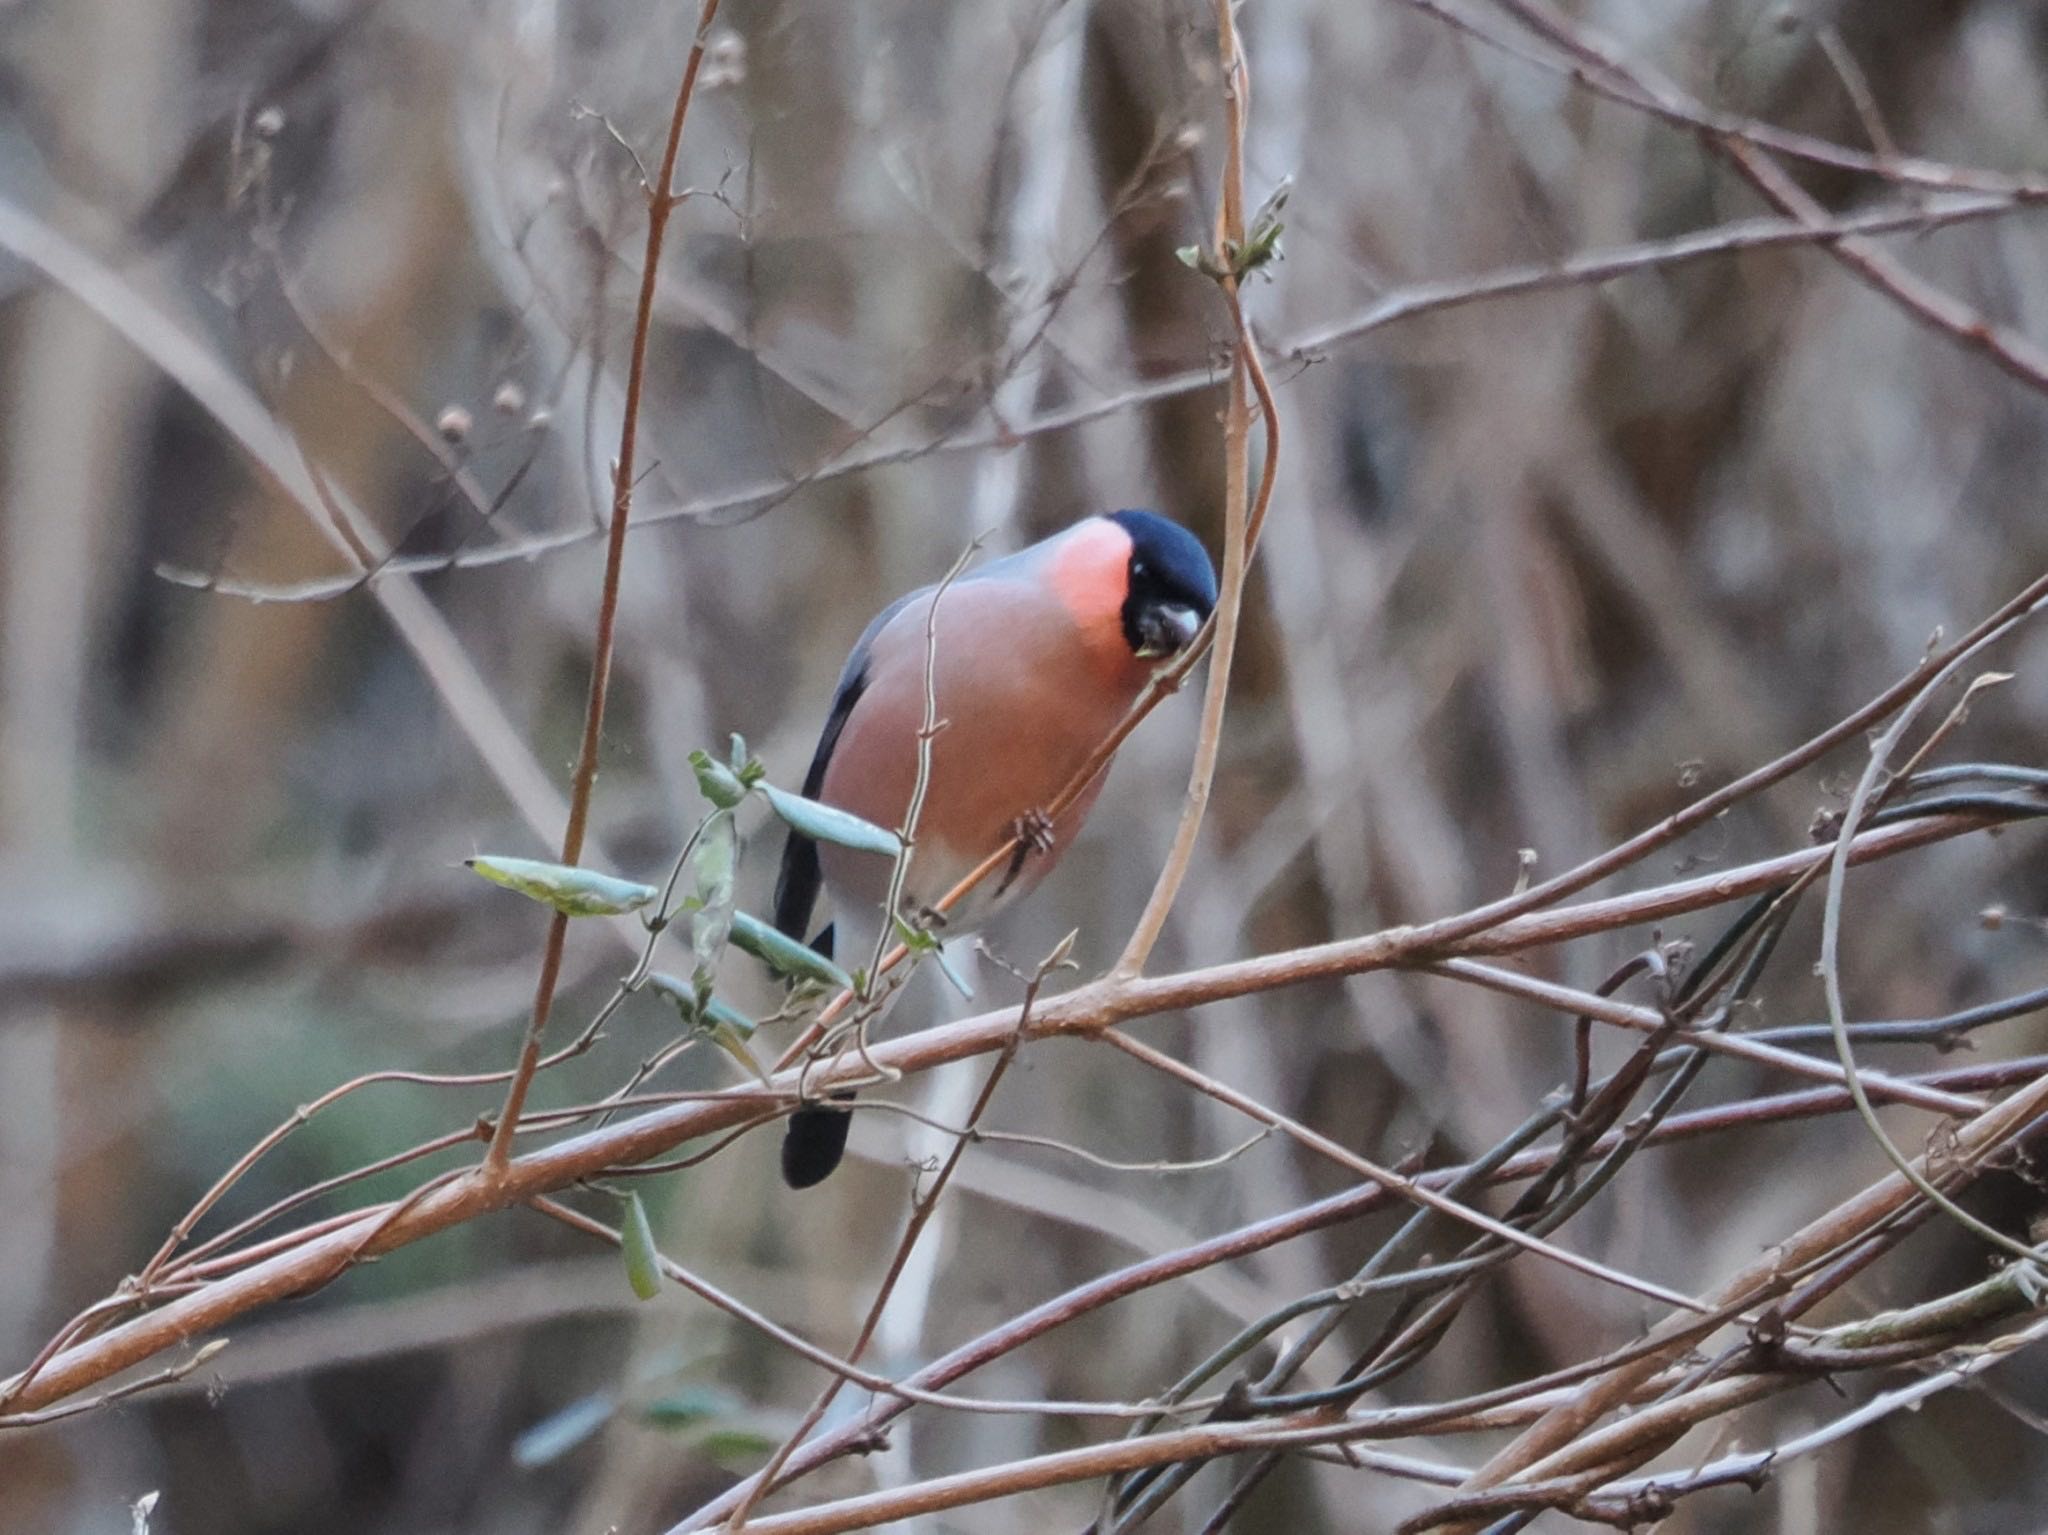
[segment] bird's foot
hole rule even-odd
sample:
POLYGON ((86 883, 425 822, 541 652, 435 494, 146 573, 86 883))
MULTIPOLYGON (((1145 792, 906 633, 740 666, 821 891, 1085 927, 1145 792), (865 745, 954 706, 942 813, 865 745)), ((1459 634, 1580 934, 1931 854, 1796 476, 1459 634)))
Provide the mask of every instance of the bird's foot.
POLYGON ((1042 809, 1034 808, 1017 818, 1012 827, 1013 836, 1024 846, 1041 855, 1049 854, 1055 845, 1054 825, 1049 815, 1042 809))
POLYGON ((1019 878, 1029 857, 1034 853, 1042 856, 1050 854, 1055 845, 1053 821, 1043 809, 1035 808, 1014 819, 1010 827, 1013 848, 1004 873, 993 894, 998 898, 1004 895, 1019 878))

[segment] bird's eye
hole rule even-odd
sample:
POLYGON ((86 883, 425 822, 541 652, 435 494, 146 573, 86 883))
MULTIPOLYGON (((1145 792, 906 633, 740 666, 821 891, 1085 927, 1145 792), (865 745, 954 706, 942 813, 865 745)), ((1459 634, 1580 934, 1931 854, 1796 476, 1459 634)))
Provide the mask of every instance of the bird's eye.
POLYGON ((1133 559, 1130 565, 1129 574, 1134 579, 1143 579, 1148 573, 1148 567, 1142 559, 1133 559))

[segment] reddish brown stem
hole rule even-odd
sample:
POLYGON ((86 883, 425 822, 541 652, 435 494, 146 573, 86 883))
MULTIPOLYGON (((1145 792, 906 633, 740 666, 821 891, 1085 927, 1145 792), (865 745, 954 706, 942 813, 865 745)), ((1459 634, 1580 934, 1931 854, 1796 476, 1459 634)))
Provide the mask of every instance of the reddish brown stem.
MULTIPOLYGON (((264 1305, 323 1286, 354 1264, 484 1214, 625 1165, 649 1161, 687 1140, 727 1130, 759 1115, 760 1090, 660 1108, 526 1154, 509 1164, 499 1184, 470 1179, 443 1186, 385 1225, 381 1207, 48 1358, 35 1380, 0 1383, 0 1394, 17 1410, 36 1410, 264 1305)), ((1482 934, 1458 938, 1463 917, 1167 976, 1096 982, 1036 1004, 1028 1036, 1089 1035, 1131 1019, 1321 979, 1434 962, 1451 952, 1502 953, 1663 919, 1782 885, 1829 852, 1820 847, 1652 890, 1524 916, 1482 934)), ((877 1045, 873 1057, 891 1069, 909 1074, 1005 1047, 1018 1033, 1018 1009, 1009 1008, 877 1045)), ((1858 864, 1992 825, 1975 817, 1941 815, 1860 835, 1851 858, 1858 864)), ((828 1091, 836 1076, 827 1068, 817 1085, 828 1091)), ((792 1077, 777 1085, 793 1093, 792 1077)), ((859 1062, 839 1070, 854 1076, 859 1062)))
MULTIPOLYGON (((582 855, 599 758, 602 726, 606 708, 624 551, 636 474, 638 429, 660 263, 669 220, 678 202, 673 188, 684 124, 720 0, 703 0, 694 41, 678 88, 658 174, 648 193, 648 227, 626 384, 619 452, 614 469, 614 492, 583 731, 573 778, 560 862, 574 865, 582 855)), ((509 1161, 512 1138, 540 1060, 541 1045, 559 981, 569 918, 558 912, 549 925, 530 1024, 482 1168, 488 1181, 501 1181, 509 1161)))

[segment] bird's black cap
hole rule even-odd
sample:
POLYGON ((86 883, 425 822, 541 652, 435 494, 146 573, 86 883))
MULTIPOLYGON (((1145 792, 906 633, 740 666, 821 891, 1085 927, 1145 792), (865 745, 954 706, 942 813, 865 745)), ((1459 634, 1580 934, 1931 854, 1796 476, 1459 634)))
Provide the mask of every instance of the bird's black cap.
POLYGON ((1142 509, 1125 509, 1109 514, 1109 519, 1125 529, 1132 541, 1132 598, 1184 604, 1205 619, 1213 609, 1219 593, 1214 568, 1201 542, 1184 527, 1155 512, 1142 509))

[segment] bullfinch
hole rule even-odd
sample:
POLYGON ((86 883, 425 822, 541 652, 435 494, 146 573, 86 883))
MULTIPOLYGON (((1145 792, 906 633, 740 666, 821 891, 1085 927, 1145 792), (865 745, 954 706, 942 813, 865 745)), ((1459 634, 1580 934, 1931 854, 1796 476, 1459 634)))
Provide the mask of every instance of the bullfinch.
MULTIPOLYGON (((937 719, 925 796, 911 839, 900 910, 910 918, 924 912, 1004 844, 1020 838, 1017 854, 944 915, 947 936, 971 931, 1040 883, 1086 818, 1104 780, 1098 776, 1054 822, 1043 813, 1125 715, 1160 664, 1188 646, 1216 604, 1217 580, 1207 552, 1189 531, 1151 511, 1125 510, 1090 518, 1021 551, 965 571, 942 590, 929 586, 898 599, 871 622, 845 664, 802 793, 886 828, 903 827, 915 787, 930 661, 937 719)), ((775 926, 804 942, 821 889, 831 898, 835 921, 811 942, 823 952, 838 951, 849 968, 868 965, 883 929, 894 860, 789 833, 775 895, 775 926)), ((851 1120, 848 1109, 823 1103, 800 1107, 789 1123, 782 1151, 782 1175, 793 1189, 817 1184, 841 1161, 851 1120)))

